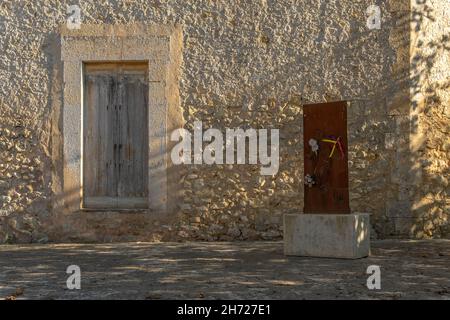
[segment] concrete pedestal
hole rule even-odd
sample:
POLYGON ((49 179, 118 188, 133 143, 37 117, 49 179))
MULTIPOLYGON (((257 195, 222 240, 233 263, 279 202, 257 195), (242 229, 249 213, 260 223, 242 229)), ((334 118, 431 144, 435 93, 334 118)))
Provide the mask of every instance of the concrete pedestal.
POLYGON ((370 254, 370 237, 369 214, 286 214, 284 217, 284 255, 354 259, 366 257, 370 254))

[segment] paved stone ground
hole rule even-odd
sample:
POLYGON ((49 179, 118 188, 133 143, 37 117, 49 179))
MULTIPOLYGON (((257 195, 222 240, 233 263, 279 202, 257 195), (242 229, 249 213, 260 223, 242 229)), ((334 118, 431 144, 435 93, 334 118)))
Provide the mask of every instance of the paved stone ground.
POLYGON ((348 260, 298 257, 285 257, 282 252, 282 242, 184 243, 143 243, 87 244, 11 245, 0 246, 0 298, 15 297, 19 299, 347 299, 450 299, 450 240, 416 241, 385 240, 372 242, 372 257, 359 260, 348 260), (82 273, 81 290, 67 290, 66 285, 66 267, 73 264, 79 265, 82 273), (381 266, 382 289, 375 291, 366 288, 366 268, 373 264, 381 266))

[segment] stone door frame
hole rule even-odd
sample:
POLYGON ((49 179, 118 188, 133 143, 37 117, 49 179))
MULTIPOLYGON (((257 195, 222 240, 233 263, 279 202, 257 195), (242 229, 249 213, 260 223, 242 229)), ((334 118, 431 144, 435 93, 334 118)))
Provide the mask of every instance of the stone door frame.
POLYGON ((178 72, 181 61, 182 33, 181 27, 174 25, 145 25, 141 24, 113 25, 81 25, 80 29, 69 29, 63 25, 61 29, 61 59, 63 63, 63 79, 64 83, 63 96, 63 193, 64 209, 68 212, 76 212, 82 210, 82 201, 83 183, 82 179, 83 131, 83 66, 85 62, 109 62, 144 61, 148 63, 149 96, 148 115, 148 139, 149 143, 148 170, 148 207, 151 212, 163 213, 170 209, 171 202, 167 199, 174 192, 169 192, 167 173, 168 159, 167 153, 170 129, 182 126, 182 113, 179 107, 178 72))

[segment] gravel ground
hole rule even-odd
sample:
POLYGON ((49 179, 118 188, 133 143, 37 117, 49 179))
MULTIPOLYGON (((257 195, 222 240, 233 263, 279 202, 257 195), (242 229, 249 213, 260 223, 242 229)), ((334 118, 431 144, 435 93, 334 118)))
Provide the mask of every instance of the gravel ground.
POLYGON ((353 260, 295 257, 283 256, 283 242, 142 243, 82 244, 9 245, 0 245, 0 299, 9 299, 450 299, 450 240, 413 241, 409 240, 372 241, 372 255, 367 259, 353 260), (366 270, 369 265, 381 266, 381 290, 369 290, 366 285, 367 277, 366 270), (66 272, 68 265, 78 265, 81 269, 81 290, 67 290, 66 281, 69 276, 66 272))

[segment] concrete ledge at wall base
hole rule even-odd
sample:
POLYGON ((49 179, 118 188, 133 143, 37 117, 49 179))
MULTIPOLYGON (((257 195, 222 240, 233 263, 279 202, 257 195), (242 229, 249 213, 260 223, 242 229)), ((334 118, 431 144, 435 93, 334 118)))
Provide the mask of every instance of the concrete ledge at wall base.
POLYGON ((320 257, 337 258, 356 259, 366 257, 370 254, 370 237, 369 214, 359 213, 355 214, 284 214, 284 254, 290 256, 297 256, 320 257))

